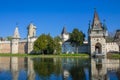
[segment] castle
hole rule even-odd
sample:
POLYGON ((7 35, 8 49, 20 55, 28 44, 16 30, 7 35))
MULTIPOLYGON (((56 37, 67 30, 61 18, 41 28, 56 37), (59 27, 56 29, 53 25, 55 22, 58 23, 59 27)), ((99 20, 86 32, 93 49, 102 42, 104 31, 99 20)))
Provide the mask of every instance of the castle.
MULTIPOLYGON (((108 42, 107 43, 106 38, 108 35, 107 27, 106 26, 104 22, 102 25, 99 19, 99 17, 95 9, 94 14, 93 20, 92 24, 89 24, 88 33, 88 40, 86 41, 84 41, 83 45, 79 46, 78 51, 80 53, 90 53, 91 55, 91 56, 96 54, 99 55, 106 55, 106 53, 111 52, 119 52, 119 47, 117 43, 115 42, 108 42)), ((0 41, 0 53, 10 53, 14 54, 19 53, 23 54, 24 53, 31 53, 33 50, 34 41, 37 39, 36 34, 36 25, 35 27, 32 23, 28 25, 27 30, 28 30, 27 39, 21 40, 20 37, 18 27, 16 27, 14 34, 12 38, 12 41, 0 41)), ((65 53, 74 53, 76 52, 76 48, 70 44, 69 39, 70 37, 68 32, 67 32, 65 27, 64 27, 61 34, 62 42, 62 52, 65 53)))
POLYGON ((27 53, 31 53, 33 50, 34 41, 37 39, 36 34, 36 25, 35 27, 32 23, 28 25, 27 30, 28 30, 27 39, 22 40, 21 38, 20 40, 20 37, 18 27, 15 28, 14 34, 11 41, 0 41, 0 53, 10 53, 15 54, 19 53, 22 54, 27 53))
MULTIPOLYGON (((94 14, 94 15, 93 19, 92 24, 89 24, 88 33, 88 41, 84 41, 83 44, 84 45, 79 46, 78 51, 80 53, 89 53, 92 55, 90 56, 97 55, 106 55, 106 53, 111 52, 119 52, 119 47, 117 43, 115 42, 107 42, 106 39, 108 35, 107 27, 106 26, 104 22, 102 25, 99 19, 99 17, 95 9, 94 14)), ((70 37, 68 32, 67 32, 65 27, 64 27, 61 34, 62 40, 63 41, 62 48, 62 52, 65 53, 75 53, 77 51, 75 47, 71 45, 70 40, 69 42, 69 37, 70 37)))

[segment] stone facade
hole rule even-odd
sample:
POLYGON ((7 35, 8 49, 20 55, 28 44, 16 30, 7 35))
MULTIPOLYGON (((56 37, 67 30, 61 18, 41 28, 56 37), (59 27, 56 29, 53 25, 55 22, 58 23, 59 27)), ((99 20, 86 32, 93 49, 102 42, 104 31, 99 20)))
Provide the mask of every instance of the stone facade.
MULTIPOLYGON (((111 43, 106 42, 106 39, 108 35, 107 27, 106 27, 105 23, 102 24, 99 19, 99 17, 95 9, 93 20, 91 25, 91 23, 89 24, 88 33, 88 41, 84 41, 83 44, 84 45, 79 46, 78 51, 80 53, 90 53, 91 56, 96 55, 106 55, 106 53, 111 52, 119 52, 119 47, 117 43, 115 42, 109 42, 111 43)), ((74 46, 73 47, 69 41, 69 37, 67 37, 63 35, 63 30, 61 35, 63 40, 62 47, 62 52, 67 53, 74 53, 76 52, 76 48, 74 46)))
POLYGON ((32 23, 27 27, 28 31, 27 39, 22 40, 21 38, 20 40, 20 37, 18 27, 15 28, 15 31, 11 41, 0 41, 0 53, 10 53, 15 54, 19 53, 22 54, 27 53, 31 53, 33 50, 34 41, 38 38, 34 37, 36 36, 36 28, 32 23))
POLYGON ((110 80, 108 76, 108 71, 109 73, 112 72, 117 72, 115 71, 119 70, 120 64, 119 66, 120 60, 114 59, 109 59, 103 58, 105 59, 96 58, 98 59, 91 59, 91 80, 110 80))
POLYGON ((0 53, 10 53, 11 51, 11 42, 9 41, 0 41, 0 53))
MULTIPOLYGON (((106 40, 107 35, 108 37, 108 33, 107 28, 104 22, 102 25, 99 19, 99 17, 95 9, 93 20, 91 25, 91 23, 89 24, 88 33, 88 40, 83 42, 83 45, 79 46, 78 49, 78 53, 90 53, 91 55, 91 56, 96 54, 101 55, 106 55, 106 53, 111 52, 118 52, 120 48, 119 49, 118 43, 114 42, 107 43, 106 40)), ((25 53, 32 53, 33 49, 34 41, 37 39, 36 34, 36 26, 31 23, 32 24, 29 24, 27 28, 28 32, 27 34, 27 38, 23 40, 19 38, 21 37, 20 36, 19 31, 17 26, 15 29, 15 30, 14 34, 12 38, 12 41, 0 41, 0 53, 11 53, 13 54, 22 53, 20 54, 25 53)), ((62 45, 62 52, 65 53, 72 53, 72 54, 76 52, 77 50, 75 46, 71 45, 70 41, 69 43, 69 39, 70 37, 68 32, 67 32, 65 27, 64 27, 61 33, 62 45)), ((119 41, 118 37, 120 36, 118 34, 115 41, 119 41)))

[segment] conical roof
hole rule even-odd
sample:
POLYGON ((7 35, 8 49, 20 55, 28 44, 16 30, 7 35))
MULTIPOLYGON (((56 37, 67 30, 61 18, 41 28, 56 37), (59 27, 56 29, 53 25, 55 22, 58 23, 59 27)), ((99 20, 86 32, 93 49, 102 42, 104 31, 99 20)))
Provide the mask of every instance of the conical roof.
POLYGON ((18 27, 16 27, 14 33, 13 38, 20 38, 18 27))
POLYGON ((94 14, 92 25, 92 28, 101 28, 102 27, 100 22, 98 14, 96 10, 95 9, 94 14))
POLYGON ((67 34, 66 28, 64 26, 63 29, 61 33, 62 34, 67 34))

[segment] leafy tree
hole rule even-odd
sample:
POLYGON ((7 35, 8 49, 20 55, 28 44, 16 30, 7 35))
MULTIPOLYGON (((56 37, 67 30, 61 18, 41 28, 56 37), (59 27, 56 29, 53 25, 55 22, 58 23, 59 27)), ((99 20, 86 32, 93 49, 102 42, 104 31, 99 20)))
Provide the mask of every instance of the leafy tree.
POLYGON ((42 34, 42 35, 38 37, 38 38, 34 43, 34 51, 44 54, 51 54, 55 53, 56 54, 60 53, 61 49, 61 48, 58 37, 53 38, 48 34, 49 35, 42 34))
POLYGON ((109 42, 113 42, 115 34, 115 32, 109 32, 107 38, 106 36, 106 41, 109 42))
POLYGON ((43 34, 42 35, 38 37, 38 38, 34 43, 34 51, 39 52, 41 52, 43 54, 45 49, 47 48, 48 41, 46 36, 47 35, 43 34))
POLYGON ((84 40, 85 36, 83 32, 78 30, 78 29, 75 28, 70 35, 70 41, 72 45, 76 47, 76 53, 78 53, 78 46, 82 45, 84 40))
POLYGON ((116 30, 116 35, 115 33, 114 41, 118 44, 119 48, 119 55, 120 53, 120 30, 116 30))
POLYGON ((61 52, 61 46, 60 41, 61 43, 61 38, 58 36, 54 38, 54 43, 55 49, 54 47, 55 51, 55 54, 60 54, 61 52))
POLYGON ((50 35, 46 35, 48 43, 47 42, 47 47, 46 48, 47 54, 51 54, 54 53, 54 48, 55 48, 54 44, 54 40, 53 39, 50 35))
POLYGON ((12 39, 12 36, 8 36, 5 38, 9 41, 13 40, 12 39))

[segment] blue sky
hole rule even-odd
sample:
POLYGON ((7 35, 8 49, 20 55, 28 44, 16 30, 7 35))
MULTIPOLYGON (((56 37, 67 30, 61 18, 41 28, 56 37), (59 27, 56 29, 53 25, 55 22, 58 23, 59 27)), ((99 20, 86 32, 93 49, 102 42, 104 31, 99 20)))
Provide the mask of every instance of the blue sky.
POLYGON ((108 31, 112 32, 116 30, 116 29, 120 29, 120 0, 1 0, 0 3, 0 35, 1 37, 12 36, 14 32, 16 25, 17 22, 18 24, 19 31, 21 38, 25 38, 27 35, 27 29, 26 29, 30 22, 34 23, 36 25, 37 29, 37 36, 38 36, 43 33, 49 33, 53 36, 56 36, 60 34, 62 30, 63 27, 66 26, 68 32, 70 32, 75 28, 79 28, 77 29, 82 30, 87 36, 88 24, 89 20, 93 21, 92 20, 93 18, 94 8, 96 8, 101 21, 102 23, 104 19, 106 20, 106 24, 108 28, 108 31))

